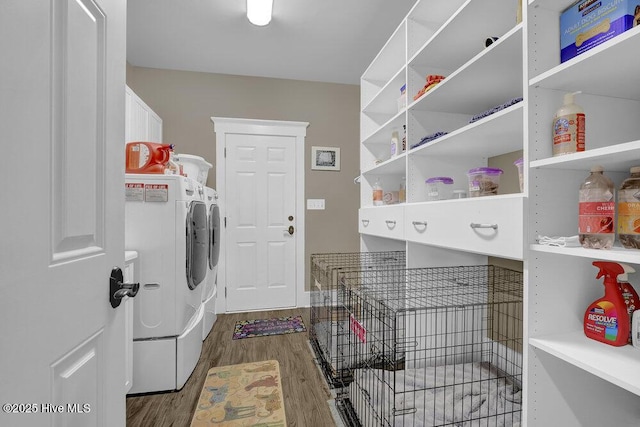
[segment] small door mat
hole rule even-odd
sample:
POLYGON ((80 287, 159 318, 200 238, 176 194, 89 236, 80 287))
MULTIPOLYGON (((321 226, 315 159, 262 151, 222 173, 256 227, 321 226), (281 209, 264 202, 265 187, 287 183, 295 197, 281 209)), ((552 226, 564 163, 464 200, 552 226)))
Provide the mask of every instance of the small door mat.
POLYGON ((233 340, 238 339, 285 334, 301 332, 305 332, 306 330, 302 317, 298 315, 278 318, 237 321, 234 329, 233 340))
POLYGON ((209 370, 191 422, 191 427, 204 427, 208 426, 231 427, 266 426, 271 427, 286 427, 287 423, 284 408, 281 380, 278 361, 274 360, 218 367, 209 370))

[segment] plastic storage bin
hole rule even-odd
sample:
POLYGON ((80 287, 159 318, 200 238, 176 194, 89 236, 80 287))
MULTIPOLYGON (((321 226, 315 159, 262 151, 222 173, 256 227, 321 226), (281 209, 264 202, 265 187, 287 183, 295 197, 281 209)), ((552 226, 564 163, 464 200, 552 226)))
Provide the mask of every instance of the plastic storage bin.
POLYGON ((450 199, 452 195, 452 187, 454 182, 452 178, 448 177, 432 177, 425 181, 427 188, 427 201, 450 199))
POLYGON ((469 196, 473 197, 497 195, 500 182, 500 177, 504 171, 498 168, 480 167, 469 170, 468 174, 469 186, 469 196))
POLYGON ((187 177, 196 181, 203 185, 206 185, 209 170, 213 165, 207 162, 206 162, 204 158, 198 156, 186 154, 178 154, 176 157, 176 161, 183 166, 183 172, 187 177))

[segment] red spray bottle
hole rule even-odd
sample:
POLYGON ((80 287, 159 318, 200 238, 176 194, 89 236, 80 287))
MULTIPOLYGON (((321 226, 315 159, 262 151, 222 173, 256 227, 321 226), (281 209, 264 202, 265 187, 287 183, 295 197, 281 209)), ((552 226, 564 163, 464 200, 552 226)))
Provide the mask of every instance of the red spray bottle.
POLYGON ((584 317, 584 332, 587 337, 614 346, 622 346, 627 344, 629 336, 630 322, 625 301, 620 291, 617 279, 618 275, 625 273, 625 269, 619 263, 612 262, 594 261, 592 264, 600 269, 596 278, 604 277, 605 295, 591 304, 586 311, 584 317))

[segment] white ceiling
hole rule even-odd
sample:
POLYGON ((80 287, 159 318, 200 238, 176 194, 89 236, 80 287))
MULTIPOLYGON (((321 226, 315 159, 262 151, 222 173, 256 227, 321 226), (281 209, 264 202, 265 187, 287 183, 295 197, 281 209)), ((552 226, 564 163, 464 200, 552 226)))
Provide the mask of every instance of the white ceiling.
POLYGON ((127 61, 134 66, 168 69, 352 84, 359 84, 361 75, 417 0, 274 0, 272 22, 266 27, 253 26, 246 18, 246 0, 128 0, 127 35, 127 61))

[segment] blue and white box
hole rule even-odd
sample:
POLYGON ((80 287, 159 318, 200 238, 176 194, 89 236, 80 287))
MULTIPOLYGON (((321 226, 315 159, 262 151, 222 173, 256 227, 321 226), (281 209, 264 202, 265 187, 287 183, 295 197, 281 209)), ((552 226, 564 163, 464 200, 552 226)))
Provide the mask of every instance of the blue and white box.
POLYGON ((562 63, 605 42, 640 24, 640 0, 580 0, 563 12, 560 17, 561 57, 562 63))
POLYGON ((407 101, 406 84, 404 84, 400 89, 401 94, 399 98, 397 100, 397 105, 398 113, 402 111, 407 105, 407 101))

